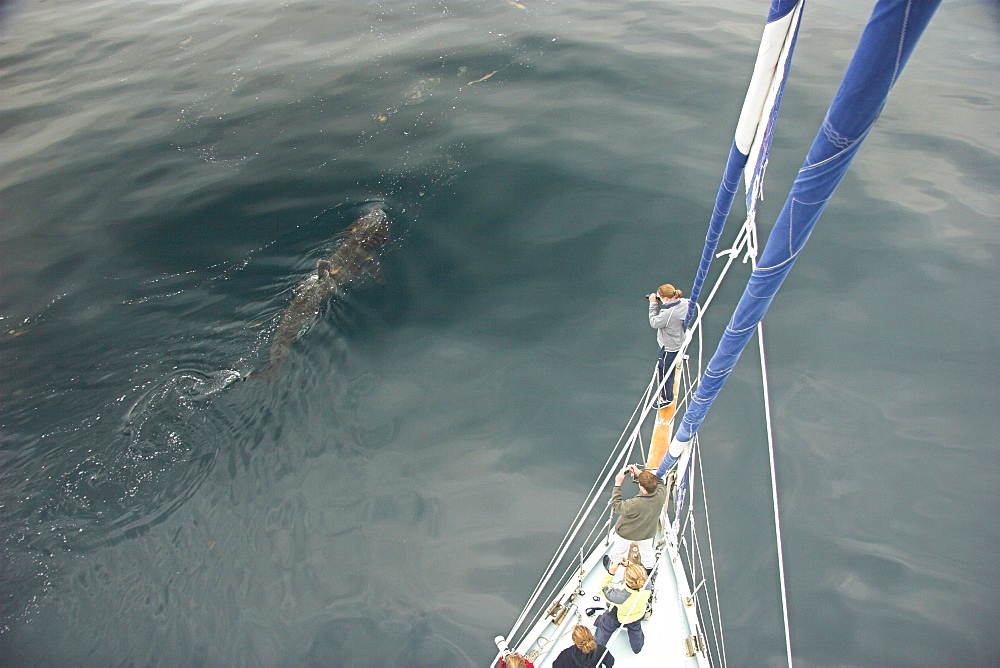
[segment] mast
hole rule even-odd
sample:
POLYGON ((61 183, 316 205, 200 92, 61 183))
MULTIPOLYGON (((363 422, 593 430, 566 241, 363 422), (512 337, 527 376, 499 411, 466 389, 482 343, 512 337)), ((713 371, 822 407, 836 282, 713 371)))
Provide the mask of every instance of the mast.
MULTIPOLYGON (((755 210, 783 91, 789 68, 805 0, 772 0, 751 78, 737 125, 726 168, 719 189, 709 224, 703 251, 690 296, 690 301, 684 324, 686 330, 690 326, 698 305, 698 300, 722 234, 743 174, 746 185, 748 215, 755 210)), ((675 410, 680 401, 676 400, 671 405, 658 409, 646 464, 647 469, 655 469, 668 450, 675 420, 675 410)), ((672 397, 676 397, 682 371, 683 355, 677 355, 672 397)))
POLYGON ((772 0, 752 74, 709 225, 703 252, 690 295, 690 303, 685 325, 689 325, 694 315, 700 295, 738 188, 741 173, 745 172, 748 213, 756 207, 783 90, 794 48, 805 0, 772 0))
POLYGON ((709 363, 667 453, 658 467, 657 474, 661 476, 671 467, 690 442, 760 322, 861 145, 876 121, 894 84, 941 0, 880 0, 875 7, 824 121, 793 184, 792 188, 717 349, 709 363))

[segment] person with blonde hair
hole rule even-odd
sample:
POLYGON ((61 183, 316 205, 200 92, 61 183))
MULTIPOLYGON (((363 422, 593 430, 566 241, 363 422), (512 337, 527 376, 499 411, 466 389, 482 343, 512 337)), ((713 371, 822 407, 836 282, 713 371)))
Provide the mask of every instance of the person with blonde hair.
POLYGON ((659 350, 656 371, 656 381, 662 389, 653 407, 660 408, 671 405, 674 399, 673 395, 676 357, 683 343, 685 330, 684 323, 688 311, 690 300, 682 298, 682 292, 670 284, 664 284, 648 296, 649 302, 648 314, 650 326, 657 330, 657 339, 659 350))
POLYGON ((528 661, 520 654, 516 652, 512 652, 498 660, 497 668, 534 668, 532 663, 528 661))
POLYGON ((573 628, 572 635, 573 645, 563 650, 556 658, 552 664, 553 668, 611 668, 614 664, 614 658, 604 645, 597 643, 590 629, 585 626, 577 625, 573 628))
POLYGON ((607 644, 615 630, 622 625, 626 627, 631 648, 634 653, 639 653, 644 645, 644 635, 641 625, 652 590, 652 581, 647 579, 645 569, 635 563, 629 563, 624 570, 624 575, 622 584, 611 585, 616 574, 608 574, 601 584, 601 594, 611 604, 610 608, 597 619, 595 641, 599 644, 607 644))

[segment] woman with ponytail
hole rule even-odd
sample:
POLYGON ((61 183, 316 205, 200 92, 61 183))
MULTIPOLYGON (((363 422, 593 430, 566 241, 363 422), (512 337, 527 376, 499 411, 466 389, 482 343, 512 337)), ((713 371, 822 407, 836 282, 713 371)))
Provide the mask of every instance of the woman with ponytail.
POLYGON ((578 625, 573 628, 572 637, 574 645, 565 649, 560 653, 552 664, 553 668, 611 668, 614 663, 614 658, 605 646, 597 643, 591 630, 587 626, 578 625))
POLYGON ((660 383, 661 391, 654 408, 663 408, 673 403, 675 364, 676 356, 684 341, 684 322, 690 300, 682 298, 682 292, 669 283, 659 287, 657 291, 649 295, 649 325, 657 330, 657 341, 659 345, 656 381, 660 383))

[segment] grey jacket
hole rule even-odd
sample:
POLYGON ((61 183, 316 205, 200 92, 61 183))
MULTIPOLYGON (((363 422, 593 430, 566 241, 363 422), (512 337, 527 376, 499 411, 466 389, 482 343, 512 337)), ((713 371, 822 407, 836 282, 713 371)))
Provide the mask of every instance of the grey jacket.
POLYGON ((679 298, 665 304, 659 301, 649 304, 649 320, 651 327, 657 329, 657 343, 669 352, 675 352, 679 350, 683 342, 684 334, 683 322, 687 314, 690 300, 683 298, 679 298))

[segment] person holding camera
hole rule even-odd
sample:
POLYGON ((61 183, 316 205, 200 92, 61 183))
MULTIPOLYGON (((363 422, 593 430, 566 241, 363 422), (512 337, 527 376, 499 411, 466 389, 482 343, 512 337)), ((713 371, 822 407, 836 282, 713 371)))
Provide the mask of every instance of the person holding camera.
POLYGON ((638 548, 642 565, 647 570, 653 568, 655 561, 654 539, 658 527, 660 514, 667 497, 667 490, 654 473, 640 469, 635 465, 630 465, 620 471, 616 477, 611 499, 611 507, 613 512, 619 515, 611 536, 611 545, 604 559, 605 566, 612 574, 619 563, 627 556, 631 543, 636 543, 638 548), (623 499, 621 488, 627 473, 633 473, 640 487, 639 494, 627 500, 623 499))
POLYGON ((674 378, 676 368, 675 360, 684 340, 684 321, 688 311, 690 300, 681 297, 682 292, 670 284, 664 284, 655 292, 648 295, 649 303, 649 325, 657 330, 657 339, 659 350, 656 372, 656 379, 661 391, 653 408, 659 409, 673 404, 674 378))

